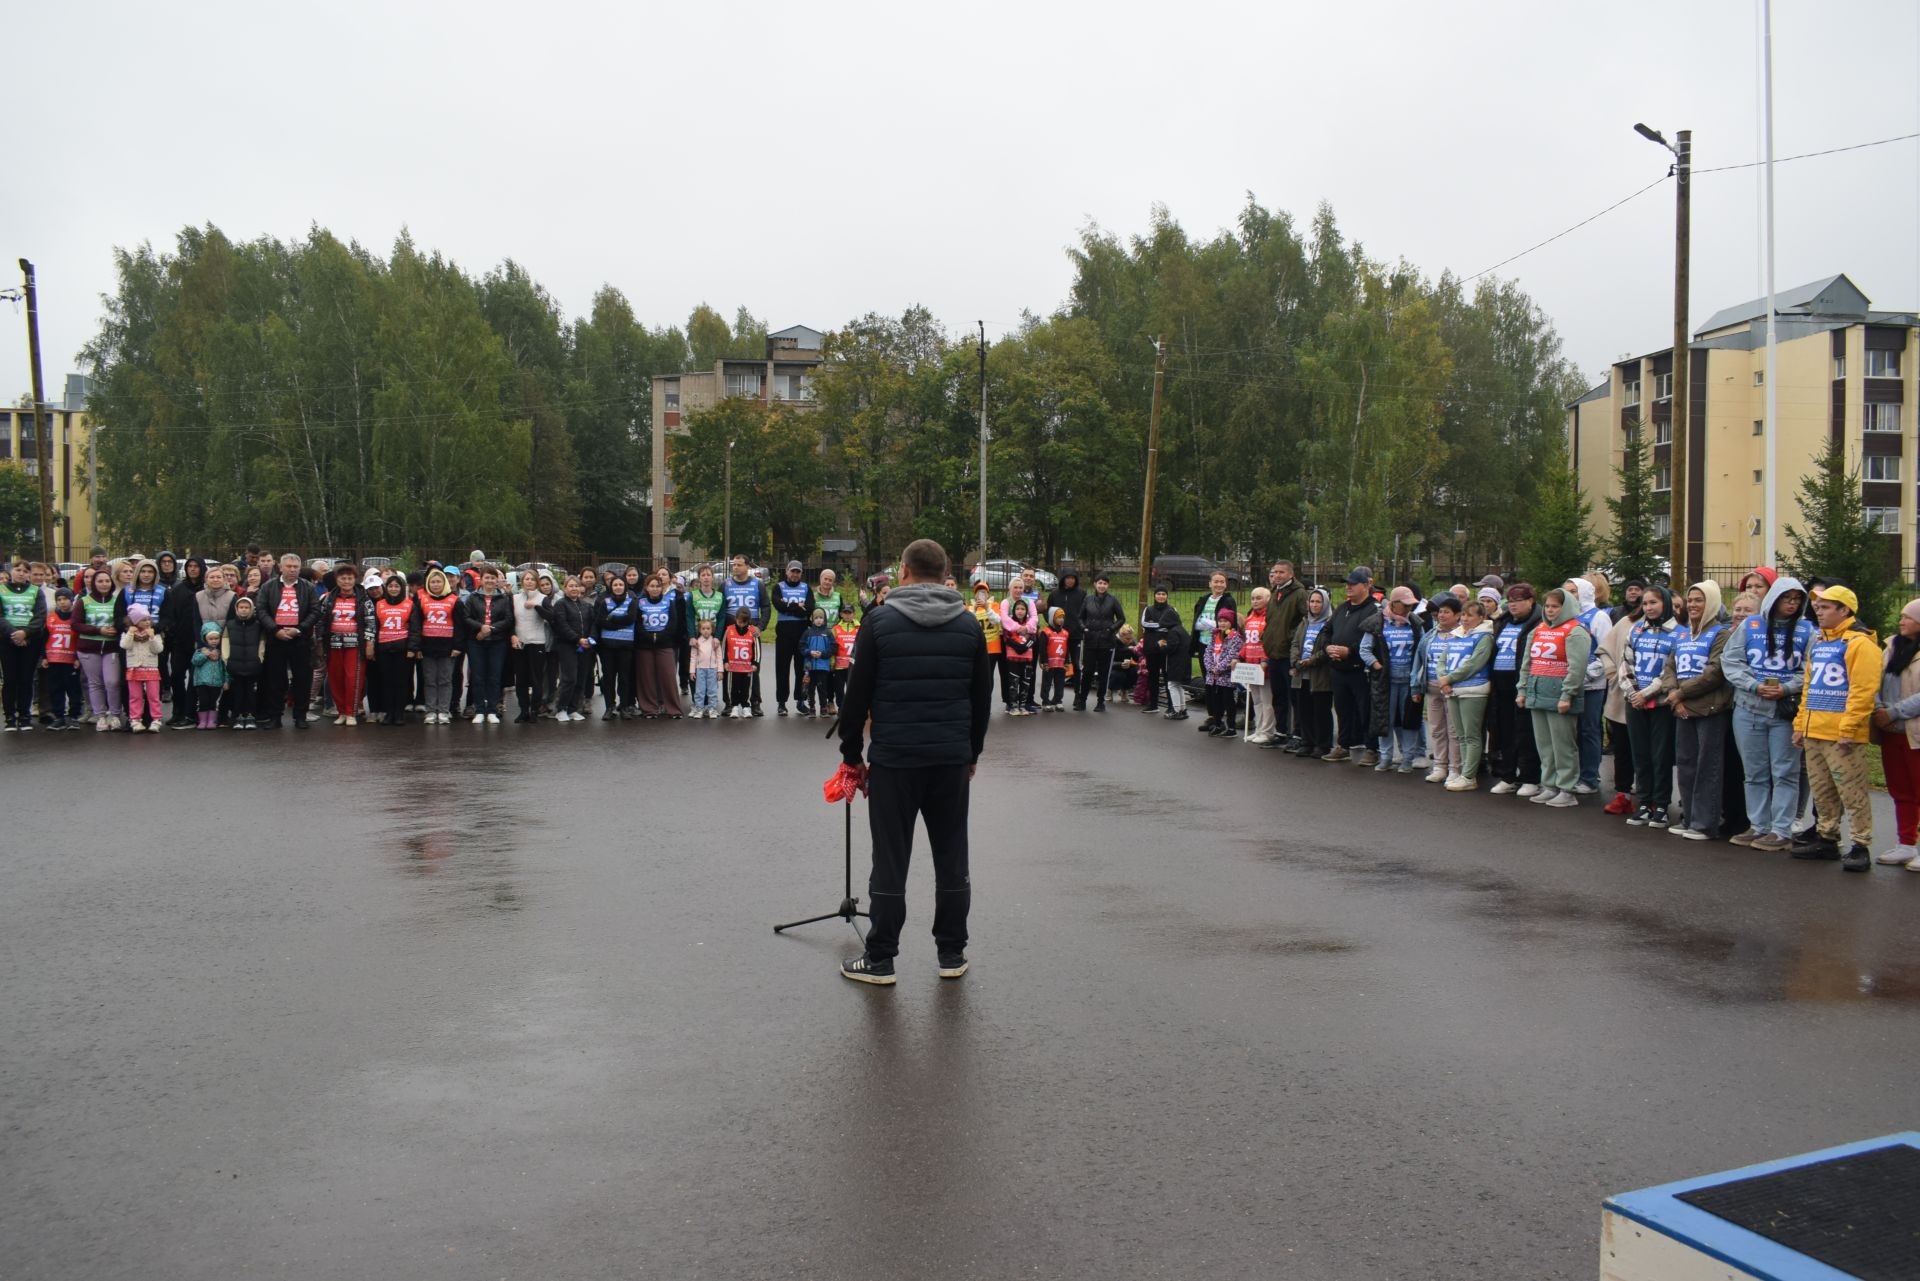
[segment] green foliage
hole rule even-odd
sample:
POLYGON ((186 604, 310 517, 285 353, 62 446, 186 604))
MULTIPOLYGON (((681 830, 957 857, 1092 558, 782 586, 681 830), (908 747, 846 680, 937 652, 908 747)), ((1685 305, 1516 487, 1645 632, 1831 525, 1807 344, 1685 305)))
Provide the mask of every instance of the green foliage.
POLYGON ((688 341, 677 328, 650 329, 638 322, 627 298, 609 285, 595 295, 588 317, 574 323, 573 356, 567 379, 567 428, 576 460, 580 540, 587 549, 632 554, 650 547, 650 514, 647 499, 651 483, 652 375, 691 368, 688 341))
POLYGON ((1648 447, 1640 421, 1628 423, 1621 464, 1616 468, 1618 494, 1605 499, 1614 526, 1607 545, 1611 574, 1616 579, 1640 579, 1651 582, 1660 576, 1665 545, 1655 537, 1653 519, 1657 513, 1653 496, 1648 447))
POLYGON ((1521 536, 1518 566, 1522 577, 1542 592, 1588 570, 1595 550, 1587 528, 1592 508, 1581 493, 1575 476, 1563 460, 1556 459, 1542 477, 1528 526, 1521 536))
POLYGON ((40 493, 38 481, 18 462, 0 463, 0 546, 37 557, 40 543, 40 493))
POLYGON ((830 528, 832 519, 818 429, 807 413, 736 396, 687 417, 687 435, 675 442, 673 474, 676 492, 673 516, 693 543, 718 551, 722 549, 727 497, 727 460, 731 443, 732 548, 759 557, 771 538, 774 560, 814 557, 820 537, 830 528))
POLYGON ((1883 631, 1889 628, 1901 586, 1895 579, 1888 544, 1896 541, 1869 527, 1858 467, 1849 469, 1843 449, 1831 445, 1801 479, 1797 501, 1805 527, 1788 524, 1785 530, 1789 547, 1787 563, 1792 574, 1804 581, 1816 577, 1844 582, 1855 591, 1860 603, 1859 617, 1870 626, 1883 631))

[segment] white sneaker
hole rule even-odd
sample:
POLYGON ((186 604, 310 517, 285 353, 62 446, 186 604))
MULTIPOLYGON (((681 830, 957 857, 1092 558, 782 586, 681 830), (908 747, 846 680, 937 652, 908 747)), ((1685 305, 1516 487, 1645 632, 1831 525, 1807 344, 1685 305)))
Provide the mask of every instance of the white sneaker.
POLYGON ((109 728, 114 731, 120 730, 123 724, 123 720, 118 714, 109 716, 109 728))
POLYGON ((1905 869, 1909 871, 1920 872, 1920 857, 1916 857, 1915 859, 1905 864, 1905 869))
POLYGON ((1477 790, 1477 779, 1460 774, 1456 774, 1449 777, 1445 784, 1445 789, 1454 792, 1477 790))
POLYGON ((359 723, 357 716, 350 715, 345 718, 344 724, 348 726, 355 726, 359 723))
POLYGON ((501 717, 496 713, 486 715, 486 723, 490 725, 497 725, 501 723, 501 717))
POLYGON ((1428 783, 1440 783, 1445 781, 1447 774, 1443 768, 1436 766, 1429 771, 1424 777, 1424 781, 1428 783))
POLYGON ((1578 797, 1574 792, 1560 791, 1543 803, 1548 807, 1561 808, 1577 807, 1579 803, 1578 797))
POLYGON ((1920 858, 1920 848, 1910 845, 1897 845, 1877 855, 1875 861, 1883 866, 1904 865, 1920 858))
POLYGON ((1577 783, 1573 790, 1573 794, 1577 796, 1593 795, 1597 793, 1599 788, 1582 783, 1577 783))
POLYGON ((103 716, 95 718, 95 726, 96 732, 107 732, 109 729, 108 717, 103 716))
POLYGON ((145 732, 146 728, 144 724, 136 721, 131 725, 131 732, 136 733, 140 733, 145 732))
POLYGON ((1539 788, 1533 794, 1527 797, 1529 803, 1540 804, 1550 803, 1553 798, 1560 793, 1555 789, 1539 788))
POLYGON ((1543 788, 1538 784, 1528 783, 1520 786, 1517 793, 1520 797, 1531 798, 1542 792, 1543 788))
POLYGON ((480 725, 486 723, 487 718, 484 713, 476 713, 472 719, 472 724, 480 725))
POLYGON ((1491 795, 1506 795, 1515 793, 1518 789, 1515 784, 1501 779, 1490 790, 1491 795))
POLYGON ((343 725, 347 723, 348 719, 344 713, 335 716, 333 722, 337 726, 343 725))

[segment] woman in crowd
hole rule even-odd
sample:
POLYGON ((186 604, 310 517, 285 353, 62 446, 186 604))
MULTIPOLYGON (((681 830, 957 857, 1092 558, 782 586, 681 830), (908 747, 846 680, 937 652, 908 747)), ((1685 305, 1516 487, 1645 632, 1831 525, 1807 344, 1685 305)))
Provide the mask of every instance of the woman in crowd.
POLYGON ((468 656, 474 713, 472 724, 498 724, 504 674, 515 622, 513 602, 505 591, 499 570, 490 564, 482 566, 479 589, 462 600, 459 611, 463 649, 468 656))
POLYGON ((1506 610, 1495 619, 1494 648, 1490 679, 1491 689, 1489 709, 1490 738, 1501 746, 1494 772, 1497 780, 1490 792, 1497 795, 1514 794, 1530 799, 1540 791, 1541 759, 1533 738, 1531 717, 1525 699, 1520 696, 1520 667, 1530 635, 1544 620, 1532 586, 1518 581, 1507 588, 1506 610))
POLYGON ((369 605, 358 587, 357 567, 343 563, 332 574, 330 591, 322 606, 321 627, 326 656, 326 675, 336 711, 335 725, 357 726, 359 708, 365 693, 365 651, 374 637, 369 605))
POLYGON ((1492 588, 1482 588, 1482 594, 1469 604, 1462 621, 1462 633, 1449 641, 1446 650, 1447 661, 1440 684, 1447 703, 1450 731, 1459 753, 1459 770, 1445 781, 1445 790, 1459 792, 1477 790, 1485 748, 1485 727, 1491 687, 1490 669, 1494 646, 1493 613, 1499 598, 1492 588))
POLYGON ((1298 629, 1291 669, 1294 725, 1300 742, 1286 751, 1295 756, 1316 758, 1333 750, 1332 699, 1331 669, 1321 639, 1331 615, 1331 597, 1323 587, 1309 589, 1298 629))
POLYGON ((678 721, 683 715, 678 686, 676 646, 685 635, 678 590, 672 587, 670 577, 662 571, 658 571, 646 580, 636 604, 641 624, 634 641, 635 680, 641 716, 652 720, 664 715, 678 721))
POLYGON ((1603 808, 1604 812, 1620 816, 1632 815, 1635 772, 1627 721, 1627 685, 1622 678, 1627 665, 1626 647, 1633 625, 1639 621, 1639 598, 1637 594, 1632 605, 1617 606, 1609 612, 1610 626, 1601 638, 1599 648, 1606 685, 1604 712, 1606 734, 1614 764, 1614 796, 1603 808))
POLYGON ((1532 802, 1558 808, 1577 807, 1579 764, 1578 729, 1585 697, 1587 661, 1592 647, 1591 633, 1581 621, 1563 587, 1546 592, 1538 625, 1532 630, 1520 660, 1517 701, 1531 722, 1531 741, 1536 745, 1540 763, 1540 790, 1529 797, 1532 802))
POLYGON ((122 729, 123 684, 118 655, 122 626, 118 609, 119 594, 112 571, 102 568, 92 572, 74 610, 74 643, 96 732, 122 729))
POLYGON ((1683 820, 1669 825, 1669 833, 1699 842, 1720 836, 1725 738, 1733 695, 1723 676, 1722 655, 1731 631, 1721 607, 1719 584, 1706 580, 1689 588, 1686 598, 1686 623, 1678 632, 1663 673, 1663 683, 1671 687, 1664 701, 1675 718, 1675 755, 1683 820))
POLYGON ((453 668, 460 649, 458 597, 454 581, 442 568, 434 567, 426 573, 423 587, 413 595, 419 610, 420 635, 419 646, 427 724, 450 724, 454 707, 453 668))
POLYGON ((1895 634, 1886 642, 1881 689, 1871 723, 1880 735, 1884 773, 1894 803, 1896 843, 1876 856, 1876 862, 1920 872, 1920 664, 1913 661, 1920 650, 1920 598, 1903 606, 1895 634))
POLYGON ((1738 627, 1722 651, 1722 673, 1734 692, 1733 726, 1744 773, 1749 830, 1733 838, 1734 843, 1769 852, 1785 851, 1791 844, 1801 797, 1802 756, 1792 743, 1792 723, 1804 687, 1807 652, 1815 632, 1807 612, 1808 594, 1798 579, 1781 575, 1767 591, 1757 612, 1738 627))
POLYGON ((1674 725, 1673 711, 1665 704, 1667 664, 1680 632, 1673 614, 1671 596, 1664 586, 1645 587, 1639 601, 1640 619, 1629 628, 1619 680, 1626 696, 1628 734, 1633 758, 1636 810, 1627 820, 1630 826, 1667 827, 1672 785, 1674 725))
POLYGON ((546 683, 546 658, 551 637, 548 620, 550 593, 543 595, 540 587, 541 577, 531 570, 521 571, 518 592, 513 596, 514 628, 510 643, 518 711, 514 723, 532 723, 544 703, 549 688, 546 683))
MULTIPOLYGON (((166 724, 175 729, 194 729, 201 723, 192 654, 199 645, 206 621, 215 621, 224 626, 225 619, 202 620, 199 597, 205 586, 206 570, 204 561, 198 555, 186 559, 184 571, 170 586, 158 614, 161 630, 167 639, 162 662, 170 688, 172 714, 166 724)), ((172 553, 166 553, 160 558, 164 578, 165 562, 172 553)))
MULTIPOLYGON (((1412 612, 1416 599, 1411 589, 1399 585, 1390 592, 1377 636, 1370 630, 1361 638, 1361 661, 1384 687, 1384 705, 1375 712, 1380 721, 1377 748, 1379 759, 1374 768, 1380 773, 1394 768, 1394 747, 1399 749, 1398 772, 1410 773, 1420 748, 1420 711, 1414 700, 1413 671, 1421 633, 1412 612)), ((1265 589, 1255 589, 1256 601, 1265 589)))
POLYGON ((624 577, 613 576, 608 578, 608 589, 594 608, 591 639, 602 672, 603 720, 633 719, 639 714, 634 702, 634 648, 639 619, 635 598, 630 594, 624 577))
POLYGON ((1417 645, 1410 681, 1425 713, 1430 768, 1424 780, 1430 783, 1442 783, 1460 771, 1460 749, 1453 737, 1446 693, 1442 684, 1453 640, 1463 634, 1460 626, 1463 614, 1461 597, 1445 592, 1425 602, 1425 616, 1431 624, 1417 645))
POLYGON ((383 579, 380 593, 373 603, 373 634, 367 646, 381 693, 382 723, 390 727, 405 724, 405 712, 412 698, 416 663, 420 656, 422 643, 422 612, 418 602, 409 591, 406 579, 396 572, 383 579))

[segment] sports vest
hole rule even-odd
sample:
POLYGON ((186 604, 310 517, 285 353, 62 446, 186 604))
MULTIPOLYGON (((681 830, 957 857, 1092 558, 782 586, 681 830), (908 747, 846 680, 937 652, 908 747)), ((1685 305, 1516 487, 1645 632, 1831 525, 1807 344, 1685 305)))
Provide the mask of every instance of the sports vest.
POLYGON ((730 627, 725 637, 726 643, 726 658, 728 670, 734 672, 746 672, 751 670, 754 662, 755 637, 749 634, 743 634, 730 627))
POLYGON ((296 586, 286 584, 282 581, 280 598, 276 607, 274 623, 278 627, 296 627, 299 623, 300 608, 296 586))
POLYGON ((1065 668, 1070 645, 1070 636, 1065 630, 1050 630, 1045 634, 1046 652, 1046 663, 1049 668, 1065 668))
MULTIPOLYGON (((788 583, 783 579, 778 585, 780 603, 796 608, 804 608, 809 587, 804 581, 798 584, 788 583)), ((783 612, 779 620, 784 623, 800 623, 804 624, 805 620, 796 618, 783 612)))
POLYGON ((1301 633, 1302 641, 1300 651, 1300 658, 1305 659, 1311 656, 1318 636, 1325 626, 1325 619, 1310 619, 1303 621, 1301 633))
POLYGON ((0 585, 0 614, 9 628, 22 631, 31 624, 41 592, 39 587, 29 584, 17 589, 9 585, 0 585))
POLYGON ((726 602, 724 593, 718 590, 710 593, 702 593, 696 588, 685 593, 690 606, 688 613, 689 634, 698 636, 698 624, 703 621, 714 621, 717 629, 720 625, 719 615, 726 602))
POLYGON ((826 616, 830 623, 838 617, 841 600, 841 593, 837 590, 831 594, 815 593, 815 607, 824 610, 826 616))
POLYGON ((1580 612, 1577 619, 1578 623, 1592 634, 1593 630, 1593 621, 1602 611, 1596 606, 1580 612))
POLYGON ((1715 624, 1698 636, 1689 633, 1685 638, 1676 641, 1673 651, 1677 678, 1684 680, 1691 679, 1698 676, 1706 670, 1713 641, 1723 629, 1724 624, 1715 624))
POLYGON ((378 627, 377 641, 382 645, 391 645, 405 642, 409 638, 410 622, 413 610, 413 601, 405 599, 395 602, 383 599, 375 604, 378 627))
POLYGON ((615 598, 609 595, 604 601, 606 618, 600 634, 603 640, 631 642, 634 638, 636 612, 631 594, 615 598))
POLYGON ((1643 621, 1634 625, 1629 641, 1635 689, 1645 689, 1662 675, 1666 656, 1673 650, 1677 639, 1674 631, 1648 625, 1643 621))
POLYGON ((723 585, 722 592, 728 617, 733 618, 739 609, 747 608, 751 619, 756 625, 762 622, 759 583, 750 578, 745 584, 730 578, 723 585))
POLYGON ((450 593, 443 598, 424 594, 418 598, 422 613, 422 637, 437 639, 451 639, 454 635, 454 616, 458 603, 457 595, 450 593))
POLYGON ((168 590, 163 586, 157 585, 148 588, 128 587, 125 592, 128 609, 138 606, 146 609, 150 618, 157 624, 161 607, 168 590))
POLYGON ((105 601, 96 600, 90 593, 80 599, 85 619, 90 627, 99 628, 111 626, 114 622, 115 610, 115 599, 111 597, 105 601))
POLYGON ((1410 673, 1416 644, 1416 634, 1411 624, 1397 625, 1389 621, 1383 624, 1381 634, 1387 653, 1387 663, 1391 677, 1405 677, 1410 673))
POLYGON ((355 596, 335 596, 330 611, 330 632, 335 635, 345 635, 357 632, 359 628, 359 602, 355 596))
POLYGON ((836 625, 833 632, 837 648, 838 666, 843 668, 851 664, 859 628, 836 625))
POLYGON ((1778 652, 1768 655, 1766 618, 1752 617, 1742 623, 1742 631, 1738 637, 1749 668, 1763 680, 1768 677, 1779 678, 1798 672, 1806 656, 1807 647, 1813 635, 1812 625, 1803 619, 1797 619, 1776 642, 1778 652))
POLYGON ((1518 644, 1522 626, 1515 623, 1510 623, 1500 628, 1496 634, 1492 667, 1494 671, 1505 672, 1518 672, 1518 644))
POLYGON ((75 662, 73 623, 71 614, 63 618, 56 612, 48 614, 47 625, 48 629, 45 656, 48 663, 70 665, 75 662))
POLYGON ((1209 595, 1203 602, 1195 624, 1195 630, 1211 632, 1215 626, 1215 620, 1222 597, 1209 595))
POLYGON ((1265 609, 1249 613, 1244 629, 1241 661, 1259 663, 1266 661, 1262 640, 1267 620, 1265 609))
POLYGON ((998 654, 1001 650, 1001 630, 1000 615, 990 600, 986 605, 974 604, 968 607, 981 625, 989 654, 998 654))
POLYGON ((1447 638, 1445 671, 1453 688, 1458 689, 1476 688, 1490 683, 1489 667, 1484 665, 1476 673, 1457 680, 1453 679, 1451 674, 1465 664, 1471 657, 1478 641, 1478 633, 1470 632, 1465 635, 1447 638))
POLYGON ((1530 635, 1528 650, 1530 676, 1551 679, 1564 679, 1569 673, 1568 637, 1576 626, 1585 626, 1578 618, 1553 626, 1541 625, 1530 635))
POLYGON ((657 634, 665 631, 670 624, 673 605, 673 597, 664 595, 656 601, 642 595, 637 602, 644 630, 651 634, 657 634))
POLYGON ((1805 706, 1814 711, 1830 713, 1846 712, 1851 687, 1850 676, 1846 663, 1847 639, 1844 633, 1841 637, 1816 641, 1808 651, 1807 675, 1803 697, 1805 706))

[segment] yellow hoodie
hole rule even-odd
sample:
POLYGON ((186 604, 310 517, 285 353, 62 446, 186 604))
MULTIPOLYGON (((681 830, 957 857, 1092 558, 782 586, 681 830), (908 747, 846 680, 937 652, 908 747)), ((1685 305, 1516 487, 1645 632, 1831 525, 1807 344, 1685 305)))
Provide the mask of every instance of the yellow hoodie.
POLYGON ((1807 681, 1794 724, 1794 731, 1813 741, 1867 743, 1870 719, 1882 680, 1883 655, 1868 633, 1855 629, 1851 616, 1840 628, 1822 630, 1807 652, 1807 681))

